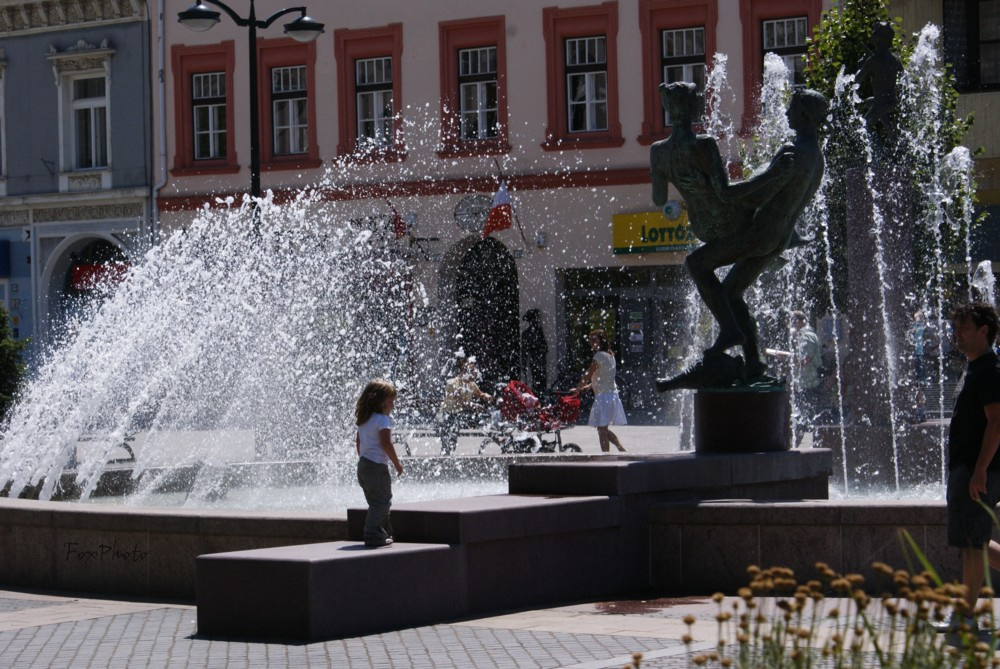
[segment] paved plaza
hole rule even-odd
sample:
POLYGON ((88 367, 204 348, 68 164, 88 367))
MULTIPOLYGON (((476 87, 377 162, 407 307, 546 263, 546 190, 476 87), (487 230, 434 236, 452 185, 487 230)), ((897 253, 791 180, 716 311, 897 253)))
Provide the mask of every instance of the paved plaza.
MULTIPOLYGON (((411 668, 555 668, 596 669, 626 666, 634 652, 644 652, 643 667, 687 667, 687 651, 679 639, 686 629, 681 619, 690 612, 709 622, 717 606, 706 598, 660 599, 589 603, 513 613, 324 643, 271 643, 198 637, 193 604, 95 599, 71 594, 0 590, 0 666, 7 668, 166 667, 219 668, 258 667, 411 668)), ((697 650, 711 647, 706 626, 706 639, 693 645, 697 650)))
MULTIPOLYGON (((0 590, 0 667, 7 669, 78 669, 95 667, 196 668, 307 668, 493 669, 597 669, 630 667, 634 653, 641 652, 643 669, 693 668, 692 658, 716 649, 719 610, 733 610, 734 598, 727 598, 719 605, 709 597, 637 598, 581 603, 544 609, 522 611, 334 641, 280 643, 198 636, 195 607, 188 603, 99 599, 67 593, 0 590), (681 640, 685 632, 694 637, 688 647, 681 640), (689 615, 696 619, 690 628, 683 620, 689 615)), ((818 646, 831 637, 835 627, 850 628, 850 602, 828 599, 814 641, 818 646)), ((882 646, 903 653, 903 635, 897 633, 895 642, 882 646)), ((775 600, 758 600, 762 608, 776 613, 775 600)), ((879 666, 872 654, 869 666, 879 666)))

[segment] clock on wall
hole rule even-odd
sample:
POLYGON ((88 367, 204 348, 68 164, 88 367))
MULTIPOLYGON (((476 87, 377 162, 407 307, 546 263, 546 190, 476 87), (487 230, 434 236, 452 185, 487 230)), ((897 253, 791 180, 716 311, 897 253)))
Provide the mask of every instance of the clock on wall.
POLYGON ((459 228, 466 232, 473 233, 480 233, 483 228, 492 204, 492 198, 488 195, 480 194, 463 197, 456 206, 454 212, 454 219, 459 228))

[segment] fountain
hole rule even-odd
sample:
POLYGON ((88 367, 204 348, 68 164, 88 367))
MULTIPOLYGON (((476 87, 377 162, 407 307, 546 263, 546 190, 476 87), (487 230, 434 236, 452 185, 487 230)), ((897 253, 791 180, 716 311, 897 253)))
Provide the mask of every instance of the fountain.
POLYGON ((942 67, 938 59, 939 30, 930 24, 920 32, 913 53, 899 77, 899 130, 881 135, 860 114, 854 76, 842 74, 837 84, 839 95, 836 114, 863 160, 846 170, 846 246, 847 296, 845 312, 833 315, 850 333, 850 355, 840 356, 841 347, 835 343, 840 425, 818 429, 816 442, 840 452, 841 483, 848 494, 853 486, 891 488, 897 495, 905 488, 942 484, 945 476, 945 420, 921 424, 918 408, 919 398, 933 393, 942 412, 952 402, 946 391, 953 370, 945 370, 947 315, 949 304, 970 297, 959 294, 945 270, 945 235, 953 239, 967 233, 972 219, 972 160, 967 148, 959 146, 947 152, 936 111, 940 106, 942 67), (914 374, 915 346, 923 347, 924 330, 920 330, 921 342, 913 342, 914 319, 931 313, 937 338, 933 374, 914 374))
MULTIPOLYGON (((420 397, 427 379, 440 377, 439 362, 397 345, 414 324, 410 305, 428 301, 393 236, 392 219, 324 200, 321 191, 337 187, 336 173, 346 180, 365 178, 345 165, 286 205, 264 199, 259 238, 246 231, 247 202, 230 201, 201 212, 189 227, 149 251, 122 286, 70 322, 27 388, 0 441, 0 475, 14 494, 32 488, 43 500, 62 494, 62 474, 69 464, 82 499, 94 494, 108 463, 129 455, 123 444, 139 455, 119 477, 131 479, 133 503, 150 503, 149 492, 174 489, 177 477, 186 478, 183 503, 194 505, 223 497, 234 477, 219 474, 231 462, 308 460, 311 479, 351 484, 351 404, 364 379, 377 375, 403 380, 403 395, 420 397), (189 450, 177 446, 181 441, 201 445, 189 450)), ((888 207, 907 198, 889 193, 858 111, 857 84, 847 75, 838 84, 833 114, 852 131, 869 160, 851 178, 856 221, 870 221, 874 234, 848 234, 850 293, 846 311, 840 311, 831 262, 821 264, 829 309, 834 395, 830 414, 847 424, 818 431, 813 442, 841 453, 837 471, 848 494, 854 480, 878 478, 898 490, 903 478, 897 453, 913 432, 904 408, 917 387, 907 371, 908 350, 901 350, 910 314, 922 308, 939 334, 945 330, 943 305, 948 301, 941 231, 967 227, 972 200, 948 195, 970 192, 971 159, 961 147, 943 156, 928 107, 943 69, 937 61, 937 31, 931 26, 924 30, 904 75, 900 106, 909 121, 901 130, 902 151, 929 168, 925 202, 916 220, 888 207), (913 273, 908 264, 890 264, 911 241, 893 235, 912 226, 933 241, 932 266, 918 295, 909 290, 913 273), (870 439, 856 439, 851 429, 878 423, 870 439), (882 388, 871 397, 858 397, 858 388, 882 388), (850 331, 850 352, 837 338, 850 331)), ((753 286, 746 297, 760 320, 762 337, 777 349, 791 350, 784 314, 793 305, 808 305, 804 278, 816 270, 805 251, 795 251, 766 279, 767 291, 753 286)), ((789 91, 783 62, 771 53, 766 60, 760 124, 740 152, 747 172, 761 168, 790 133, 784 110, 789 91)), ((727 114, 726 56, 718 53, 709 72, 707 130, 732 147, 735 137, 727 114)), ((818 234, 814 248, 829 261, 836 243, 826 225, 828 178, 804 215, 801 235, 818 234)), ((921 439, 935 441, 934 466, 922 465, 917 480, 941 480, 943 425, 920 428, 921 439)), ((248 468, 239 478, 257 485, 291 483, 282 467, 248 468)), ((945 407, 946 371, 938 354, 935 386, 920 389, 945 407)), ((692 352, 698 350, 700 306, 693 301, 689 310, 692 352)), ((692 434, 689 410, 681 416, 685 444, 692 434)), ((987 286, 983 270, 970 284, 987 286)), ((412 135, 430 134, 414 124, 412 135)), ((317 499, 305 490, 298 499, 317 499)))
MULTIPOLYGON (((110 462, 125 466, 134 483, 131 502, 143 503, 151 491, 174 489, 173 478, 186 478, 184 504, 195 505, 225 496, 228 487, 223 473, 234 462, 308 461, 312 480, 351 482, 353 401, 365 379, 380 376, 397 379, 406 397, 420 396, 420 368, 437 362, 413 360, 399 343, 410 323, 410 305, 421 294, 381 217, 343 220, 343 212, 308 189, 289 204, 277 205, 269 197, 261 203, 261 225, 256 237, 247 230, 247 202, 203 210, 188 228, 171 236, 135 264, 123 284, 71 323, 26 388, 3 433, 0 474, 15 495, 33 486, 42 500, 69 494, 62 488, 64 468, 75 470, 74 486, 83 500, 93 495, 110 462)), ((289 484, 280 467, 257 467, 251 473, 253 487, 289 484)), ((285 506, 309 506, 324 498, 305 492, 285 506)), ((487 491, 502 487, 502 477, 481 473, 480 478, 496 481, 487 491)), ((344 509, 346 500, 326 498, 330 509, 344 509)))
MULTIPOLYGON (((799 236, 815 236, 815 243, 786 255, 787 263, 766 274, 747 293, 747 301, 757 318, 762 340, 777 352, 795 350, 787 320, 791 309, 817 310, 825 341, 824 362, 830 391, 812 443, 835 451, 838 494, 851 495, 891 490, 893 494, 940 496, 945 467, 946 410, 958 368, 948 362, 947 305, 971 297, 946 270, 955 242, 967 235, 972 219, 972 159, 965 147, 948 148, 942 134, 939 113, 944 69, 939 62, 939 30, 930 24, 920 32, 905 70, 898 61, 900 129, 887 140, 874 136, 870 118, 865 118, 855 75, 840 72, 831 101, 831 117, 836 128, 825 140, 824 152, 834 155, 834 176, 827 175, 819 192, 801 216, 799 236), (847 232, 832 229, 832 208, 846 206, 847 232), (919 344, 913 341, 914 315, 932 315, 919 344), (922 422, 928 403, 936 407, 932 422, 922 422), (922 354, 919 376, 914 371, 917 346, 922 354), (924 346, 925 332, 934 334, 934 341, 924 346), (846 182, 846 193, 837 191, 846 182)), ((750 133, 752 140, 739 151, 746 176, 763 168, 775 149, 790 137, 783 103, 792 95, 783 61, 771 54, 765 57, 760 122, 750 133)), ((968 285, 988 300, 992 286, 987 264, 968 274, 968 285)), ((798 417, 806 405, 790 385, 794 415, 792 442, 799 443, 810 417, 798 417)), ((710 118, 705 129, 719 141, 732 141, 714 129, 720 125, 710 118)), ((791 355, 787 375, 794 376, 795 357, 791 355)))
MULTIPOLYGON (((398 345, 411 323, 409 305, 426 297, 394 243, 393 220, 325 200, 321 191, 337 186, 330 180, 282 205, 264 198, 259 231, 250 231, 247 202, 225 201, 136 261, 126 282, 69 325, 5 426, 0 447, 0 480, 7 480, 11 494, 33 489, 45 500, 57 497, 68 465, 83 499, 97 495, 109 462, 134 454, 120 475, 137 483, 133 499, 146 502, 176 487, 184 510, 113 508, 100 526, 94 505, 62 505, 58 514, 39 501, 15 507, 0 566, 14 581, 90 587, 106 578, 119 591, 192 596, 194 557, 213 553, 214 582, 199 589, 226 593, 213 604, 219 620, 261 613, 261 606, 233 606, 229 598, 255 595, 227 576, 224 551, 277 545, 283 566, 349 557, 350 545, 304 550, 298 544, 348 538, 348 522, 325 514, 252 512, 215 516, 199 507, 219 498, 247 507, 258 489, 271 507, 300 507, 332 486, 352 487, 351 406, 363 382, 374 375, 404 380, 402 392, 420 396, 420 378, 440 378, 439 362, 398 345), (117 534, 137 543, 130 555, 153 555, 164 564, 123 578, 83 572, 87 566, 69 563, 83 537, 117 544, 117 534), (32 547, 43 543, 67 559, 32 559, 32 547), (178 437, 200 443, 195 453, 178 447, 178 437), (282 503, 269 485, 289 491, 291 501, 282 503), (233 467, 233 446, 243 450, 243 463, 233 467)), ((468 604, 511 608, 535 601, 647 586, 650 562, 665 570, 665 557, 680 536, 672 519, 650 532, 657 504, 698 495, 754 498, 744 517, 769 512, 768 498, 823 498, 830 464, 826 452, 806 450, 715 459, 693 457, 611 458, 511 468, 511 495, 460 499, 410 506, 396 525, 401 549, 379 554, 448 561, 441 574, 469 576, 450 597, 448 615, 469 615, 468 604), (576 570, 555 559, 545 560, 538 573, 514 573, 515 587, 494 578, 513 555, 530 557, 542 550, 577 556, 576 570), (601 570, 608 563, 638 565, 637 569, 601 570)), ((824 264, 820 283, 830 291, 837 413, 846 419, 852 412, 850 359, 863 350, 883 353, 887 397, 874 421, 887 420, 893 482, 903 482, 898 454, 907 437, 896 399, 908 380, 890 343, 900 332, 891 308, 912 298, 879 291, 867 303, 881 318, 869 328, 838 307, 830 262, 824 264), (840 356, 841 318, 852 326, 849 357, 840 356)), ((807 301, 801 278, 816 268, 794 249, 767 279, 782 290, 752 290, 746 296, 761 317, 761 336, 789 347, 782 309, 807 301)), ((901 221, 884 206, 879 179, 865 166, 858 182, 870 198, 874 246, 879 285, 890 286, 903 270, 885 264, 892 227, 901 221)), ((759 137, 768 147, 785 142, 783 65, 769 58, 767 100, 759 137)), ((929 160, 935 167, 931 198, 968 186, 968 156, 958 152, 929 160)), ((816 249, 830 259, 835 242, 825 224, 829 177, 804 215, 800 237, 816 232, 816 249)), ((869 475, 867 455, 849 449, 848 424, 830 432, 845 485, 869 475)), ((943 326, 943 255, 940 244, 921 305, 943 326)), ((951 207, 928 206, 918 222, 934 233, 951 228, 951 213, 969 204, 967 198, 951 207)), ((844 76, 833 104, 856 123, 854 84, 844 76)), ((835 536, 843 523, 836 504, 816 504, 825 521, 835 536)), ((772 152, 746 152, 745 166, 756 169, 772 152)), ((319 590, 308 593, 312 607, 332 598, 319 590)), ((677 545, 679 551, 712 543, 686 539, 677 545)), ((754 546, 779 545, 755 530, 754 546)), ((865 513, 853 518, 861 533, 870 532, 865 513)), ((687 554, 671 564, 707 565, 687 554)), ((712 75, 717 90, 724 90, 721 65, 712 75)), ((986 271, 973 283, 986 290, 986 271)), ((920 523, 934 527, 933 511, 920 523)), ((724 134, 727 123, 708 124, 724 134)), ((450 487, 443 495, 469 494, 450 487)), ((278 608, 263 613, 286 617, 278 608)))

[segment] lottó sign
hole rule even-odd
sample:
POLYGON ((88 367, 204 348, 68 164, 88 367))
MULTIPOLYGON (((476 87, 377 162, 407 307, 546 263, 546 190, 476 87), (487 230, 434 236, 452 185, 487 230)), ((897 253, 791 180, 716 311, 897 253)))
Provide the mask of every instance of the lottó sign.
POLYGON ((613 215, 613 250, 615 254, 688 251, 697 247, 698 240, 689 226, 687 211, 678 203, 671 201, 665 208, 670 217, 659 211, 613 215))

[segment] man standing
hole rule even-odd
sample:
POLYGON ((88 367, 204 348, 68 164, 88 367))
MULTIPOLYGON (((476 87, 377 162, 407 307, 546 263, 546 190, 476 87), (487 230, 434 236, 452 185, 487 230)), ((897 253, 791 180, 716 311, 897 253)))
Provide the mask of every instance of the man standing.
POLYGON ((949 429, 949 471, 947 488, 948 544, 963 550, 962 581, 966 589, 964 610, 954 612, 946 625, 940 626, 940 631, 954 631, 966 624, 973 632, 977 629, 975 607, 985 578, 986 560, 995 569, 1000 569, 1000 544, 991 539, 993 520, 990 513, 1000 501, 1000 457, 996 457, 1000 443, 1000 363, 992 347, 997 337, 998 317, 993 306, 981 302, 959 306, 951 315, 955 348, 967 357, 968 364, 959 386, 949 429))
POLYGON ((522 332, 521 345, 522 349, 524 375, 521 380, 526 381, 530 378, 530 385, 537 397, 542 398, 547 390, 547 358, 548 346, 541 322, 541 315, 538 308, 528 309, 522 320, 529 325, 522 332))
POLYGON ((820 369, 822 361, 822 347, 817 334, 809 324, 805 313, 801 311, 793 311, 791 317, 792 338, 794 349, 794 379, 798 411, 798 440, 802 439, 804 432, 812 430, 819 409, 821 397, 820 369))

